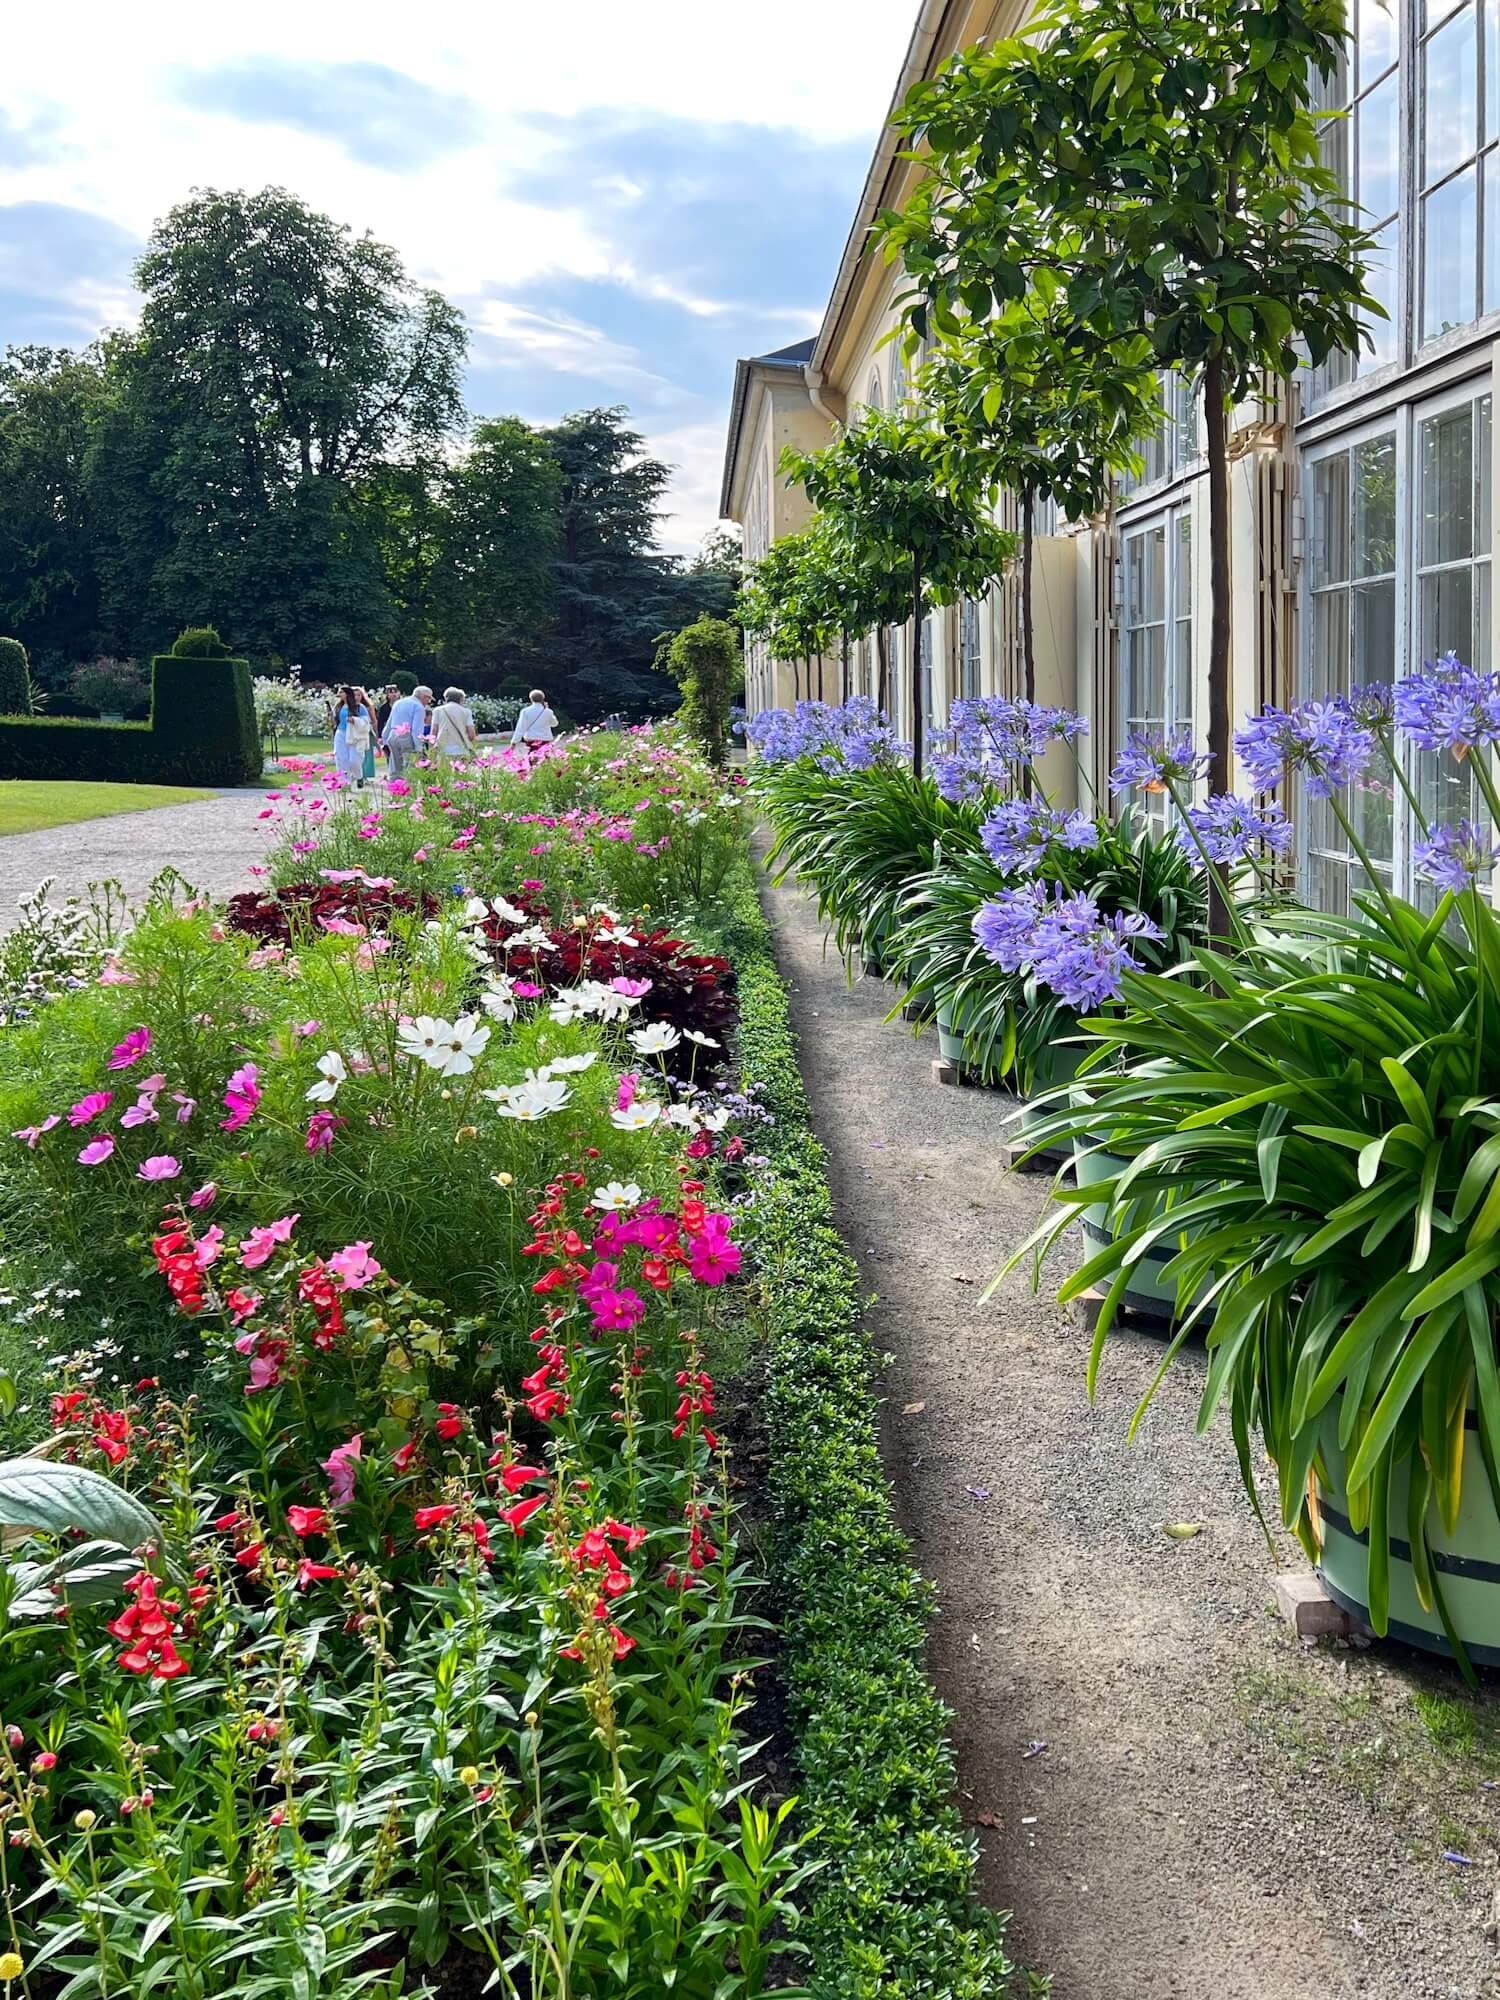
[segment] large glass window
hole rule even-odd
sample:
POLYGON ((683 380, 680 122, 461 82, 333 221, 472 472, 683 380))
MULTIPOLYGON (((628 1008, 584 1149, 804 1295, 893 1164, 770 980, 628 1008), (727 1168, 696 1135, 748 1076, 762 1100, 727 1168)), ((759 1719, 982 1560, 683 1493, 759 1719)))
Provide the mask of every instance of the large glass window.
POLYGON ((1422 240, 1420 334, 1427 341, 1500 306, 1500 269, 1486 253, 1500 229, 1500 85, 1500 0, 1426 0, 1419 40, 1422 122, 1419 174, 1422 240))
MULTIPOLYGON (((1305 692, 1325 699, 1369 683, 1389 684, 1395 678, 1397 650, 1397 440, 1393 429, 1317 459, 1309 469, 1311 626, 1305 692)), ((1316 907, 1346 909, 1352 872, 1357 886, 1365 886, 1336 817, 1326 799, 1301 801, 1308 898, 1316 907)), ((1389 882, 1394 854, 1391 787, 1382 776, 1371 788, 1354 788, 1343 802, 1379 874, 1389 882)))
POLYGON ((934 621, 930 613, 921 623, 918 649, 920 680, 921 712, 924 731, 931 730, 934 720, 934 621))
MULTIPOLYGON (((1192 530, 1190 509, 1183 507, 1169 511, 1124 534, 1119 745, 1132 734, 1156 737, 1192 730, 1192 530)), ((1165 829, 1170 802, 1162 793, 1136 794, 1130 802, 1160 831, 1165 829)))
POLYGON ((981 689, 981 640, 980 607, 975 599, 963 599, 959 611, 958 660, 958 693, 962 699, 976 699, 981 689))
POLYGON ((1320 147, 1323 163, 1360 207, 1356 216, 1377 240, 1368 264, 1368 289, 1386 310, 1387 317, 1368 316, 1366 326, 1372 344, 1357 355, 1336 353, 1314 372, 1310 392, 1315 396, 1398 359, 1400 226, 1401 86, 1398 0, 1349 0, 1351 36, 1334 76, 1320 83, 1317 109, 1329 114, 1321 124, 1320 147))
POLYGON ((1198 428, 1199 399, 1196 379, 1174 370, 1161 370, 1158 375, 1163 414, 1162 426, 1156 434, 1138 442, 1144 468, 1138 477, 1127 475, 1120 478, 1119 489, 1122 498, 1161 481, 1178 476, 1191 469, 1200 455, 1198 428))
MULTIPOLYGON (((1488 669, 1491 649, 1491 398, 1486 394, 1447 405, 1418 417, 1416 446, 1419 489, 1416 545, 1415 662, 1418 666, 1452 651, 1468 664, 1488 669)), ((1483 820, 1482 798, 1465 764, 1446 753, 1418 758, 1418 787, 1424 812, 1433 821, 1451 823, 1463 818, 1483 820)))

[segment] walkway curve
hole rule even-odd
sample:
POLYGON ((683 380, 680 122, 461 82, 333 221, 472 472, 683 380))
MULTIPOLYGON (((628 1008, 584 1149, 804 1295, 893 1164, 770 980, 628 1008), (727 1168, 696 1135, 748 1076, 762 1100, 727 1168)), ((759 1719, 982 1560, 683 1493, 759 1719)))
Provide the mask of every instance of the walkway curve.
MULTIPOLYGON (((933 1038, 882 1020, 894 995, 875 981, 847 980, 803 894, 785 886, 765 892, 841 1224, 873 1293, 876 1348, 890 1351, 884 1444, 904 1523, 941 1600, 930 1649, 935 1680, 952 1708, 965 1816, 980 1832, 986 1897, 1014 1913, 1013 1948, 1020 1961, 1052 1975, 1056 2000, 1500 2000, 1494 1949, 1484 1932, 1494 1907, 1497 1800, 1473 1759, 1440 1756, 1418 1709, 1423 1692, 1462 1693, 1455 1675, 1386 1648, 1305 1650, 1273 1616, 1270 1554, 1238 1485, 1228 1428, 1195 1434, 1202 1351, 1185 1355, 1131 1446, 1125 1423, 1161 1357, 1161 1341, 1139 1332, 1113 1342, 1094 1411, 1082 1388, 1089 1336, 1017 1274, 982 1308, 982 1287, 1041 1212, 1047 1182, 1000 1173, 996 1157, 1009 1100, 932 1081, 933 1038), (1194 1539, 1172 1540, 1161 1524, 1201 1523, 1194 1539), (1442 1860, 1460 1838, 1474 1866, 1442 1860)), ((1491 1697, 1479 1719, 1500 1725, 1491 1697)))
POLYGON ((140 901, 161 869, 172 865, 193 885, 221 897, 254 885, 248 868, 260 859, 267 842, 257 816, 265 801, 265 787, 226 791, 206 800, 80 821, 38 831, 0 837, 0 932, 14 925, 16 901, 50 876, 55 881, 50 898, 57 903, 69 895, 84 896, 91 882, 118 879, 133 904, 140 901))

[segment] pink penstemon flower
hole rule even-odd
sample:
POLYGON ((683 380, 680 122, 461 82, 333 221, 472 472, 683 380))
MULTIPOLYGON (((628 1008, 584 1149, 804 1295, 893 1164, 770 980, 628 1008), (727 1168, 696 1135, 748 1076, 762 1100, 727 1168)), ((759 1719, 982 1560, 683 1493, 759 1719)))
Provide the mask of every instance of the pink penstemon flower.
POLYGON ((382 1266, 370 1255, 371 1243, 367 1241, 354 1242, 327 1258, 327 1267, 340 1281, 346 1290, 359 1290, 372 1283, 381 1274, 382 1266))
POLYGON ((297 1212, 263 1226, 252 1228, 240 1245, 240 1263, 243 1269, 256 1269, 268 1262, 278 1247, 289 1243, 296 1224, 300 1218, 297 1212))

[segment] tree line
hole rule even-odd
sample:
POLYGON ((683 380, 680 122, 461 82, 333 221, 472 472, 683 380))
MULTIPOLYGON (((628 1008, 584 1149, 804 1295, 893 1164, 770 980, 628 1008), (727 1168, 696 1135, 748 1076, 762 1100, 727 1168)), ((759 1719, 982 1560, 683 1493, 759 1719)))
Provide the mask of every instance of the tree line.
POLYGON ((0 630, 25 642, 41 685, 57 685, 69 665, 101 653, 148 659, 187 621, 214 625, 260 668, 299 662, 308 678, 374 677, 397 667, 435 668, 479 690, 511 690, 543 677, 554 700, 578 718, 667 702, 671 686, 652 666, 658 636, 704 613, 722 614, 737 588, 738 552, 721 539, 690 564, 659 552, 655 538, 670 467, 647 455, 623 408, 589 409, 542 428, 512 416, 472 419, 462 404, 466 323, 447 299, 412 282, 395 250, 337 223, 281 189, 195 192, 157 225, 135 274, 144 302, 137 331, 106 333, 82 350, 11 346, 0 363, 0 630))

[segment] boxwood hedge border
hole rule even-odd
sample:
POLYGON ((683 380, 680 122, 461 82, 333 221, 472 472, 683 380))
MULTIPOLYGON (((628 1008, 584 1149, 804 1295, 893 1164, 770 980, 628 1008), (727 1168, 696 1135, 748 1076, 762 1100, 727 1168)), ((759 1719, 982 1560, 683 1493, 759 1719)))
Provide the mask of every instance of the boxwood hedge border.
POLYGON ((748 868, 729 909, 724 944, 738 967, 740 1071, 775 1121, 756 1142, 771 1163, 758 1224, 766 1292, 769 1482, 773 1517, 772 1598, 784 1640, 780 1656, 795 1743, 800 1811, 824 1868, 812 1878, 802 1936, 811 1953, 809 1983, 818 2000, 990 2000, 1015 1989, 1016 1970, 1004 1949, 1004 1920, 975 1900, 976 1848, 958 1817, 947 1712, 927 1677, 925 1647, 932 1589, 913 1565, 880 1458, 876 1355, 867 1331, 859 1272, 835 1222, 823 1148, 814 1134, 789 1009, 755 875, 748 868))

